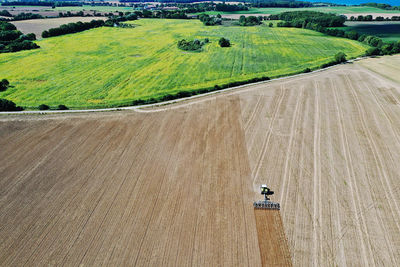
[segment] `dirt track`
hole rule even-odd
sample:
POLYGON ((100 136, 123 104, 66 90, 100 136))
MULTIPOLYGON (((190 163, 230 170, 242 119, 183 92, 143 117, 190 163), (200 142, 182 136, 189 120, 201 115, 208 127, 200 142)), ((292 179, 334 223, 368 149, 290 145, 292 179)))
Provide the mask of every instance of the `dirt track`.
POLYGON ((172 105, 160 112, 137 113, 133 111, 77 115, 72 114, 46 116, 0 117, 0 265, 94 265, 201 265, 256 266, 261 265, 256 226, 252 201, 261 197, 256 192, 260 183, 267 183, 276 193, 273 200, 281 203, 281 214, 294 266, 357 265, 396 266, 400 264, 400 102, 400 85, 379 75, 380 63, 390 65, 394 73, 400 73, 399 56, 378 59, 364 68, 365 62, 345 65, 322 72, 247 88, 240 91, 211 96, 189 104, 172 105))

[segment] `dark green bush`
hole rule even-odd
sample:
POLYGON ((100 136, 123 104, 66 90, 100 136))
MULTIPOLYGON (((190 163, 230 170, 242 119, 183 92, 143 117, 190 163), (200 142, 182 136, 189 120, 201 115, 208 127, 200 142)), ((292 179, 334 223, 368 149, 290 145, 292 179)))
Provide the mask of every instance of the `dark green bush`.
POLYGON ((228 41, 230 40, 223 37, 219 39, 219 43, 220 47, 230 47, 231 45, 230 41, 228 41))
POLYGON ((8 80, 4 79, 3 78, 0 82, 0 92, 3 91, 7 90, 8 86, 9 88, 9 84, 8 80))
POLYGON ((45 104, 42 104, 38 106, 39 110, 48 110, 51 108, 49 106, 45 104))
POLYGON ((66 110, 70 109, 66 106, 62 104, 57 106, 59 107, 56 109, 61 110, 66 110))
POLYGON ((13 102, 9 100, 5 99, 0 99, 0 111, 20 111, 24 109, 21 107, 15 106, 17 105, 13 102))
POLYGON ((346 54, 342 52, 338 52, 334 57, 336 62, 338 63, 342 63, 347 61, 346 58, 346 54))
POLYGON ((379 48, 375 47, 372 47, 366 50, 366 55, 369 56, 380 55, 380 51, 381 52, 379 48))

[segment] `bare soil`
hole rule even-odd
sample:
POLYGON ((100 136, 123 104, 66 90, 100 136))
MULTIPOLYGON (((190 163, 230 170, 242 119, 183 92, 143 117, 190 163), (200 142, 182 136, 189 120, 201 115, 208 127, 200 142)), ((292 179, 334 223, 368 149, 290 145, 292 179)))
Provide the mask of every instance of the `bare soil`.
POLYGON ((104 20, 106 17, 65 17, 61 18, 57 18, 37 19, 30 20, 14 21, 10 22, 15 25, 19 31, 25 34, 34 33, 38 39, 41 38, 42 32, 49 29, 58 27, 63 24, 68 24, 68 23, 81 21, 82 22, 89 22, 93 20, 104 20))
MULTIPOLYGON (((281 216, 293 266, 399 266, 400 260, 400 85, 391 75, 400 73, 399 55, 338 66, 325 71, 246 87, 240 90, 223 93, 151 110, 104 113, 21 116, 0 116, 0 266, 87 265, 104 265, 115 266, 196 265, 259 266, 267 259, 263 246, 251 202, 262 197, 258 193, 258 185, 265 182, 275 193, 272 200, 281 204, 281 216), (390 67, 392 72, 382 73, 382 64, 390 67)), ((283 240, 277 217, 268 220, 278 231, 270 237, 283 240)), ((280 260, 288 262, 287 254, 280 260)), ((281 241, 274 246, 283 246, 281 241)))
POLYGON ((262 266, 292 266, 291 256, 286 238, 282 221, 279 210, 254 209, 256 220, 258 239, 260 250, 262 266))

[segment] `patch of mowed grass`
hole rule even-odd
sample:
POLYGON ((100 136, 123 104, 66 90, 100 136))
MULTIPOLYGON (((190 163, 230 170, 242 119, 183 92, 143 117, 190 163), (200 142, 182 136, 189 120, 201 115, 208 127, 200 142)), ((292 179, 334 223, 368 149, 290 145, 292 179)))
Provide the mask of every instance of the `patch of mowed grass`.
POLYGON ((15 53, 0 54, 0 77, 8 79, 14 87, 0 93, 0 97, 14 101, 17 105, 29 108, 34 108, 43 103, 52 107, 63 104, 71 108, 86 108, 130 105, 136 100, 160 99, 169 94, 175 94, 181 91, 187 92, 212 89, 216 85, 222 86, 234 82, 238 82, 263 77, 277 77, 301 72, 307 68, 314 69, 332 60, 337 52, 342 51, 350 58, 360 56, 368 47, 352 40, 327 36, 313 31, 293 28, 245 27, 204 26, 198 20, 166 20, 145 19, 133 22, 137 28, 112 28, 108 27, 98 28, 79 33, 45 39, 38 42, 40 49, 15 53), (196 38, 201 40, 208 38, 211 42, 204 45, 201 52, 189 52, 178 49, 177 42, 182 39, 191 40, 196 38), (228 38, 233 46, 227 48, 220 48, 217 41, 222 37, 228 38))

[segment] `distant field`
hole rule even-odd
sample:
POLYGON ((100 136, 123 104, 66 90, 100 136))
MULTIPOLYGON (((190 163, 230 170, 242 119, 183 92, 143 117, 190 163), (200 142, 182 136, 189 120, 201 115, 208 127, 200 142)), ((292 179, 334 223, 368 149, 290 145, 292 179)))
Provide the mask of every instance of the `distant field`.
POLYGON ((108 13, 113 12, 113 13, 121 11, 122 12, 133 11, 133 7, 120 7, 98 6, 94 7, 88 5, 80 7, 61 7, 53 8, 46 6, 0 6, 0 10, 5 10, 9 11, 12 15, 16 15, 22 12, 29 13, 39 14, 45 17, 57 17, 60 12, 64 12, 70 11, 75 13, 79 11, 83 11, 85 15, 88 14, 93 15, 94 11, 98 13, 108 13))
POLYGON ((339 14, 365 13, 400 13, 398 10, 385 10, 372 7, 350 6, 340 6, 336 7, 324 7, 302 8, 252 8, 247 11, 231 12, 223 12, 215 11, 203 12, 211 15, 222 14, 277 14, 288 11, 294 11, 307 10, 339 14))
MULTIPOLYGON (((360 6, 339 6, 335 7, 324 7, 302 8, 252 8, 247 11, 233 12, 228 12, 210 11, 204 13, 211 14, 278 14, 282 12, 289 11, 310 10, 330 13, 343 14, 353 14, 361 13, 359 14, 372 13, 382 13, 387 14, 396 13, 400 13, 398 10, 385 10, 372 7, 360 6)), ((95 6, 85 5, 80 7, 79 6, 69 7, 57 7, 53 9, 49 7, 31 6, 17 6, 16 9, 33 9, 50 12, 69 11, 77 12, 78 11, 87 11, 108 12, 112 12, 119 11, 123 12, 130 11, 134 11, 133 7, 124 7, 102 6, 95 6)), ((12 7, 0 7, 0 11, 2 9, 6 9, 10 10, 12 7)))
POLYGON ((274 77, 292 74, 303 70, 308 67, 313 68, 330 61, 338 51, 343 51, 350 57, 357 57, 367 49, 365 45, 348 39, 329 37, 313 31, 293 28, 245 27, 224 27, 220 26, 206 27, 196 20, 143 20, 133 22, 139 25, 134 29, 110 28, 99 28, 75 34, 51 38, 38 41, 42 49, 0 55, 0 77, 8 79, 14 87, 0 94, 0 96, 27 107, 36 107, 43 102, 49 105, 64 104, 73 108, 125 105, 136 99, 146 99, 180 91, 199 89, 262 76, 274 77), (209 38, 211 43, 204 46, 204 51, 199 53, 181 51, 176 47, 177 40, 199 38, 209 38), (221 36, 231 40, 233 46, 229 48, 220 48, 217 41, 221 36))
POLYGON ((385 41, 396 41, 400 40, 400 22, 396 21, 390 21, 386 22, 346 22, 347 27, 339 28, 348 31, 354 30, 361 34, 366 34, 373 35, 377 36, 381 38, 385 41))
POLYGON ((25 34, 31 33, 35 34, 37 38, 41 38, 42 32, 51 28, 59 27, 60 25, 79 21, 84 22, 88 22, 92 20, 97 20, 102 19, 103 21, 106 17, 66 17, 62 18, 37 19, 30 20, 14 21, 12 22, 17 28, 19 30, 25 34))
POLYGON ((84 5, 81 7, 77 6, 71 7, 72 6, 62 7, 56 7, 55 10, 60 11, 88 11, 107 12, 112 12, 119 11, 123 12, 128 11, 134 11, 133 7, 123 7, 103 6, 96 6, 84 5))

